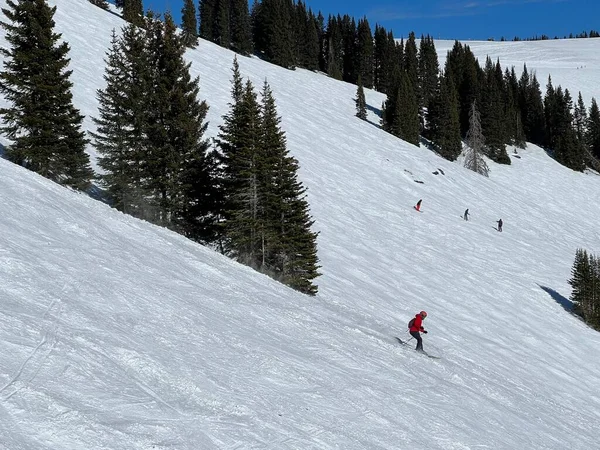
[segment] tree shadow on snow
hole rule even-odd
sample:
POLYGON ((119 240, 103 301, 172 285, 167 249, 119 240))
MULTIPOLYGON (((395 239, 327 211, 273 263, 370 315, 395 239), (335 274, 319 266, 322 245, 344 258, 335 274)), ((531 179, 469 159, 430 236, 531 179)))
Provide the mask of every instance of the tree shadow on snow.
POLYGON ((2 144, 0 142, 0 158, 6 159, 6 147, 2 144))
POLYGON ((574 314, 574 303, 556 291, 548 287, 537 284, 541 289, 547 293, 561 306, 568 312, 574 314))

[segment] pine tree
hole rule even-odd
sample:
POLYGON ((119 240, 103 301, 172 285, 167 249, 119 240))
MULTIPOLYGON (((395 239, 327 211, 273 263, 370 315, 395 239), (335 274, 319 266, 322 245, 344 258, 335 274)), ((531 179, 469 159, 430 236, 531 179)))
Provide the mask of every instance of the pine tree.
POLYGON ((431 102, 437 93, 439 74, 439 64, 433 38, 429 36, 421 37, 418 59, 418 76, 421 95, 420 114, 422 118, 425 114, 424 110, 429 108, 431 102))
POLYGON ((248 55, 252 53, 253 49, 251 23, 247 0, 231 0, 230 9, 230 20, 231 46, 234 50, 243 55, 248 55))
POLYGON ((571 271, 572 278, 567 281, 573 287, 570 299, 575 305, 575 312, 585 317, 587 308, 592 275, 592 270, 589 263, 589 258, 587 252, 583 249, 577 249, 574 262, 571 271))
POLYGON ((185 46, 191 48, 195 48, 198 44, 198 26, 196 16, 196 9, 193 0, 184 0, 184 4, 182 10, 181 38, 185 46))
POLYGON ((510 159, 506 152, 506 143, 508 140, 506 134, 504 92, 503 76, 499 62, 495 66, 488 56, 484 71, 481 106, 481 119, 482 131, 486 138, 486 144, 487 154, 493 161, 504 164, 510 164, 510 159))
POLYGON ((123 0, 123 9, 122 7, 123 15, 123 19, 129 22, 139 26, 143 26, 144 20, 143 5, 142 0, 123 0))
POLYGON ((362 83, 362 79, 359 77, 355 102, 357 111, 356 114, 357 117, 363 120, 367 120, 367 107, 366 102, 365 95, 362 83))
POLYGON ((230 0, 215 0, 214 20, 212 41, 225 48, 229 48, 231 43, 230 12, 230 0))
POLYGON ((107 1, 108 0, 89 0, 90 2, 91 3, 103 9, 107 10, 109 9, 109 5, 107 1))
POLYGON ((70 79, 71 71, 67 70, 69 45, 65 42, 59 44, 61 35, 54 32, 54 15, 56 7, 50 8, 44 0, 7 0, 8 8, 1 9, 10 22, 2 22, 1 26, 6 30, 6 39, 11 47, 0 49, 5 58, 4 69, 0 74, 0 91, 10 105, 0 109, 4 124, 0 129, 13 143, 8 152, 10 159, 61 184, 85 190, 89 185, 92 174, 85 148, 87 142, 81 129, 83 117, 73 105, 70 79))
POLYGON ((356 62, 358 76, 365 88, 373 88, 373 75, 374 53, 374 44, 371 29, 366 17, 358 21, 356 54, 357 64, 356 62))
POLYGON ((309 230, 314 222, 310 216, 308 203, 305 196, 306 190, 297 179, 298 163, 287 151, 284 132, 280 129, 280 123, 271 89, 265 80, 262 96, 261 119, 260 125, 261 131, 262 174, 261 179, 263 200, 266 228, 264 233, 263 260, 265 268, 283 283, 301 292, 311 295, 317 294, 317 287, 311 281, 319 275, 316 242, 317 234, 309 230))
POLYGON ((587 111, 580 91, 578 95, 578 100, 574 110, 573 118, 575 130, 579 141, 584 142, 585 138, 587 122, 587 111))
POLYGON ((481 121, 475 102, 473 102, 471 109, 470 120, 470 124, 466 139, 467 148, 465 154, 464 166, 470 170, 471 170, 485 176, 489 176, 489 169, 483 157, 485 146, 485 139, 482 132, 481 121))
POLYGON ((216 4, 216 0, 199 0, 199 7, 200 29, 200 37, 207 40, 214 42, 215 28, 215 20, 216 4))
POLYGON ((143 175, 141 171, 146 151, 145 117, 148 110, 148 101, 152 88, 150 81, 150 64, 148 52, 146 47, 145 30, 129 23, 123 30, 121 36, 117 37, 114 29, 110 49, 105 60, 106 66, 104 78, 107 87, 96 92, 99 103, 99 117, 93 119, 97 127, 96 131, 92 133, 93 144, 99 154, 98 164, 104 170, 100 178, 110 197, 114 207, 126 213, 142 218, 146 218, 146 201, 142 186, 143 175))
POLYGON ((596 159, 600 160, 600 110, 594 97, 592 100, 587 121, 586 142, 591 153, 596 159))
POLYGON ((151 195, 158 212, 155 222, 169 227, 195 238, 192 231, 197 232, 197 221, 203 219, 190 214, 190 204, 196 205, 202 200, 196 196, 202 195, 193 184, 195 179, 208 178, 211 174, 203 174, 203 164, 209 147, 202 137, 207 127, 204 123, 208 107, 205 102, 198 101, 199 78, 192 79, 189 70, 191 63, 186 63, 184 56, 185 49, 171 16, 167 13, 164 24, 157 21, 147 27, 151 32, 151 40, 149 46, 151 51, 153 80, 153 90, 147 115, 147 144, 148 150, 145 162, 147 168, 146 189, 151 195))
POLYGON ((430 102, 427 112, 427 120, 426 137, 430 139, 436 147, 436 149, 441 156, 451 161, 456 160, 460 154, 462 149, 462 143, 460 133, 459 106, 456 90, 452 83, 452 77, 447 76, 443 76, 440 81, 436 94, 430 102))

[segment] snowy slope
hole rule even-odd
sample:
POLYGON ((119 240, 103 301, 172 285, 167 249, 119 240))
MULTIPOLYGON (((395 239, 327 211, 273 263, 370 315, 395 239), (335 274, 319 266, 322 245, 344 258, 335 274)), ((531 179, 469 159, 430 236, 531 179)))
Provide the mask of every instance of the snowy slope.
MULTIPOLYGON (((577 246, 599 251, 600 177, 569 172, 532 145, 507 167, 493 165, 489 180, 392 137, 353 116, 355 87, 302 70, 286 71, 253 58, 241 58, 241 71, 259 87, 266 76, 273 89, 292 153, 301 163, 300 177, 307 187, 318 240, 323 276, 317 280, 321 291, 315 298, 305 297, 253 271, 170 232, 126 216, 0 159, 0 449, 484 449, 596 449, 600 416, 600 336, 564 310, 570 269, 577 246), (430 360, 394 343, 394 335, 405 336, 405 323, 419 310, 427 309, 425 348, 443 359, 430 360), (411 206, 422 197, 423 213, 416 213, 411 206), (468 223, 460 217, 467 206, 473 215, 468 223), (504 219, 504 233, 493 228, 497 219, 504 219)), ((76 104, 87 117, 96 113, 95 90, 102 85, 103 57, 112 28, 120 25, 119 19, 81 0, 55 0, 57 28, 70 43, 76 104)), ((198 49, 188 54, 211 109, 209 131, 213 136, 227 108, 232 53, 203 41, 198 49)), ((374 110, 382 104, 382 94, 367 92, 367 101, 374 110)), ((590 94, 595 87, 591 79, 579 89, 590 94)))

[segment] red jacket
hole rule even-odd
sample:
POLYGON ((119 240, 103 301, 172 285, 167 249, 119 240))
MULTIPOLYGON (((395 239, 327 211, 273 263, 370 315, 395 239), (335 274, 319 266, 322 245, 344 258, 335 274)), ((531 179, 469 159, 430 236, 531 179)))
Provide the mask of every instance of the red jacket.
POLYGON ((413 326, 409 328, 410 333, 411 332, 420 331, 420 332, 424 331, 424 327, 422 325, 422 318, 420 314, 416 314, 414 321, 413 326))

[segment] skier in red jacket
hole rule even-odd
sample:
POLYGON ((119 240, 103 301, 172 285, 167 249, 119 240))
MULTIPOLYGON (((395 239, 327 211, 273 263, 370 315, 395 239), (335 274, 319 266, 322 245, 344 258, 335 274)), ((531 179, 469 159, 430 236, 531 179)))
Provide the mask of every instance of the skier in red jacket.
POLYGON ((422 339, 420 333, 428 334, 422 325, 422 321, 427 317, 427 313, 424 311, 419 312, 421 313, 416 314, 414 319, 411 320, 409 330, 411 336, 415 338, 417 342, 416 350, 423 352, 423 348, 422 339))

